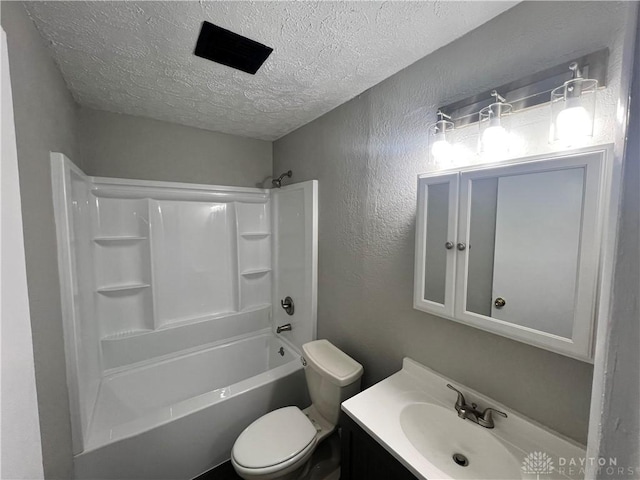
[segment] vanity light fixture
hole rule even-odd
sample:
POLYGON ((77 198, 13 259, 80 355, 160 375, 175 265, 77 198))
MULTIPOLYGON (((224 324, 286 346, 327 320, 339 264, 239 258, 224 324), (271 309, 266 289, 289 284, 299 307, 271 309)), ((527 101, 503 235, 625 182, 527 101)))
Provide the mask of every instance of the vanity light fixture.
POLYGON ((509 143, 508 118, 512 111, 512 105, 506 102, 505 98, 500 95, 496 90, 492 90, 491 95, 495 99, 494 103, 480 110, 479 115, 479 124, 480 134, 478 148, 480 154, 485 155, 489 155, 494 157, 503 155, 507 153, 509 149, 509 143))
POLYGON ((429 137, 429 141, 430 163, 434 165, 442 165, 451 161, 451 157, 453 150, 451 143, 446 139, 446 134, 454 130, 454 124, 450 121, 451 117, 438 110, 437 115, 439 119, 428 127, 429 137))
POLYGON ((595 114, 596 91, 598 87, 598 81, 594 79, 583 78, 581 69, 577 62, 573 62, 568 66, 572 73, 572 78, 551 92, 551 119, 550 142, 559 142, 566 146, 577 146, 593 135, 593 129, 595 114))
POLYGON ((431 159, 433 163, 440 164, 455 157, 461 158, 462 145, 443 143, 435 144, 444 134, 478 122, 480 135, 477 149, 480 155, 489 159, 499 160, 506 157, 514 143, 509 126, 514 114, 533 107, 551 104, 551 118, 550 141, 569 147, 578 145, 593 135, 595 113, 596 91, 606 86, 607 80, 608 49, 603 49, 526 76, 489 90, 440 107, 438 111, 439 119, 430 129, 446 119, 446 127, 430 130, 431 159), (441 160, 434 158, 434 154, 443 155, 441 160))

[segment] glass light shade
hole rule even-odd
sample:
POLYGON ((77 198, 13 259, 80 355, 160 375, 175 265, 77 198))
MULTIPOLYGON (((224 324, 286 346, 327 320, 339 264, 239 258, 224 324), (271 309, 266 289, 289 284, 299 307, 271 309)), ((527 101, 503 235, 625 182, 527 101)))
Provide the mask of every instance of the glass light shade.
POLYGON ((479 153, 485 157, 492 157, 496 159, 500 159, 508 153, 510 140, 509 129, 510 123, 511 105, 503 102, 497 102, 486 107, 479 112, 479 124, 480 134, 478 148, 479 153))
POLYGON ((429 134, 429 163, 436 166, 441 166, 446 165, 452 162, 453 147, 447 138, 447 133, 453 131, 454 127, 453 122, 442 119, 429 126, 428 130, 429 134))
POLYGON ((597 85, 597 81, 591 79, 575 78, 564 83, 564 85, 553 90, 551 94, 551 119, 550 142, 557 142, 566 146, 578 146, 586 142, 593 134, 593 129, 595 114, 595 105, 597 85))

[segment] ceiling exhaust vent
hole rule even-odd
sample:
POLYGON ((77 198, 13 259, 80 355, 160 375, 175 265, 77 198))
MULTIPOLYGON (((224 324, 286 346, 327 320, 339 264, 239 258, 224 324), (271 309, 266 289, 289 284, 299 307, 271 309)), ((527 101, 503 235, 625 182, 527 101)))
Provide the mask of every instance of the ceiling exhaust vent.
POLYGON ((195 49, 194 55, 213 61, 254 75, 274 49, 272 48, 205 21, 204 20, 195 49))

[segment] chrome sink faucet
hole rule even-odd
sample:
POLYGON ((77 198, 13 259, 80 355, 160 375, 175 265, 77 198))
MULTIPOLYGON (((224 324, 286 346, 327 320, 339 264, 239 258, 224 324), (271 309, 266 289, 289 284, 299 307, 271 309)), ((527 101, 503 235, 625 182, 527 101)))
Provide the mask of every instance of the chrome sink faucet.
POLYGON ((468 405, 462 393, 450 384, 447 384, 447 387, 455 391, 458 396, 455 405, 455 409, 458 415, 461 419, 468 419, 477 424, 483 427, 491 429, 494 428, 493 413, 497 414, 507 419, 507 414, 490 407, 481 412, 477 408, 477 404, 473 403, 468 405))

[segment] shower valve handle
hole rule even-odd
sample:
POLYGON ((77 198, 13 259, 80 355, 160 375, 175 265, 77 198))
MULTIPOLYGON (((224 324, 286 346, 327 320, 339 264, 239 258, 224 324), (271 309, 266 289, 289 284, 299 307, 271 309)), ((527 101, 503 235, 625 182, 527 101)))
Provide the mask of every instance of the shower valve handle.
POLYGON ((289 316, 294 314, 294 303, 291 297, 287 296, 284 300, 281 300, 281 306, 289 316))

